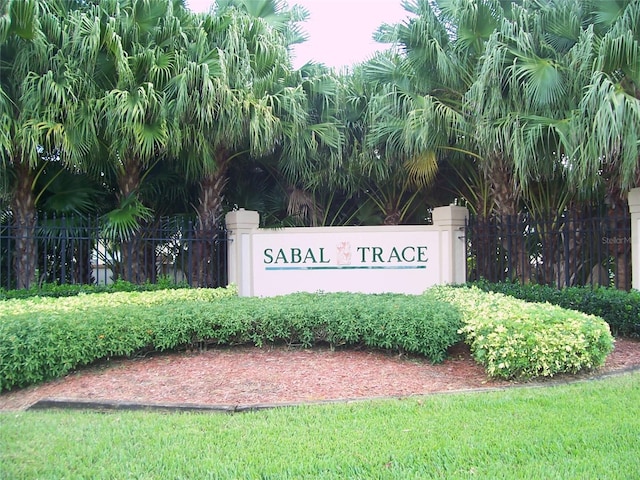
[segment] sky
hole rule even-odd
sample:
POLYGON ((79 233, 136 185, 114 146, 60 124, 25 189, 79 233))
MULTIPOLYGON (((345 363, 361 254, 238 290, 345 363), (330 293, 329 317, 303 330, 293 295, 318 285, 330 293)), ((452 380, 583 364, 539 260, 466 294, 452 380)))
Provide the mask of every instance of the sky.
MULTIPOLYGON (((386 48, 372 39, 373 32, 383 23, 393 24, 406 19, 409 14, 401 7, 401 0, 287 0, 290 6, 297 4, 304 6, 309 12, 309 19, 301 24, 308 37, 307 41, 294 47, 293 54, 294 67, 298 68, 309 60, 313 60, 339 70, 365 60, 379 50, 386 48)), ((209 9, 214 0, 186 0, 187 5, 192 11, 205 12, 209 9)))

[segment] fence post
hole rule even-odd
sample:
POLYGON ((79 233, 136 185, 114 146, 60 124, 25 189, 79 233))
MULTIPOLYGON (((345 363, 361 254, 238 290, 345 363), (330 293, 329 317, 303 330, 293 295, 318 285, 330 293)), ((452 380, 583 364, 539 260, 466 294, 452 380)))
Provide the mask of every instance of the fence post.
POLYGON ((640 188, 634 188, 629 191, 628 198, 629 209, 631 216, 631 245, 632 267, 631 271, 632 279, 632 288, 636 290, 640 290, 640 188))
POLYGON ((468 218, 468 209, 460 206, 451 205, 447 206, 434 208, 432 213, 433 225, 440 228, 441 232, 442 244, 444 250, 443 255, 444 258, 450 258, 450 262, 442 264, 449 270, 443 273, 443 278, 447 283, 458 284, 467 282, 466 273, 466 266, 467 260, 465 231, 468 218))
POLYGON ((252 234, 259 226, 259 212, 240 209, 226 214, 225 219, 228 234, 227 247, 228 269, 228 280, 229 284, 234 284, 238 287, 239 296, 253 296, 252 261, 252 234))

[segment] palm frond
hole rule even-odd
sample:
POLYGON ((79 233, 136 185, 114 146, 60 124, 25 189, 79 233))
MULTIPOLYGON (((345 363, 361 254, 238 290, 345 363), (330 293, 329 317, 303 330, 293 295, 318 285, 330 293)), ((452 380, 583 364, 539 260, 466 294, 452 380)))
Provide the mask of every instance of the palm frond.
POLYGON ((534 104, 543 105, 549 105, 558 102, 566 93, 565 79, 557 63, 550 59, 539 58, 535 57, 519 57, 518 61, 513 67, 514 83, 513 88, 517 89, 519 87, 524 88, 527 99, 534 104))
POLYGON ((628 93, 602 72, 596 72, 591 85, 586 90, 580 106, 584 123, 578 124, 577 128, 583 127, 587 133, 579 149, 580 161, 576 166, 575 171, 579 178, 593 178, 599 176, 604 164, 615 165, 618 172, 619 184, 623 191, 635 186, 639 172, 638 161, 640 154, 640 100, 628 93))
POLYGON ((409 181, 415 188, 424 188, 430 186, 433 182, 436 176, 438 169, 438 165, 437 156, 435 151, 425 151, 420 154, 414 156, 404 163, 407 171, 409 181))
POLYGON ((128 241, 139 229, 142 222, 150 221, 153 217, 153 211, 142 204, 136 195, 132 194, 122 200, 119 207, 107 213, 104 217, 104 226, 101 233, 101 237, 110 241, 128 241))
MULTIPOLYGON (((38 6, 37 0, 21 0, 19 1, 12 1, 8 2, 9 11, 8 15, 10 19, 10 25, 7 34, 14 34, 26 40, 33 40, 37 33, 37 26, 36 22, 38 6)), ((2 36, 6 38, 6 34, 2 36)))

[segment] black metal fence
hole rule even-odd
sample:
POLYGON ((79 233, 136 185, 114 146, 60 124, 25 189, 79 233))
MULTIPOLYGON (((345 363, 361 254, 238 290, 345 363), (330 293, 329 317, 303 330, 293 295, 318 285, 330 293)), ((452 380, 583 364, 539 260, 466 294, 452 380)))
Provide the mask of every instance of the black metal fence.
MULTIPOLYGON (((41 283, 76 284, 108 284, 120 278, 135 283, 156 282, 160 279, 202 287, 227 286, 227 234, 223 225, 212 232, 201 232, 193 219, 180 217, 164 218, 143 227, 127 241, 114 241, 100 219, 64 217, 40 217, 31 238, 33 249, 29 254, 37 259, 33 281, 41 283)), ((472 215, 467 226, 467 280, 532 282, 560 287, 578 285, 606 285, 624 289, 631 288, 631 228, 629 215, 608 216, 566 212, 554 218, 538 219, 526 213, 514 216, 480 218, 472 215)), ((16 228, 8 217, 0 220, 0 288, 9 289, 16 288, 16 228)))
POLYGON ((581 285, 605 285, 627 290, 631 288, 631 225, 629 215, 623 212, 618 215, 594 215, 583 212, 565 212, 553 218, 536 218, 527 213, 514 216, 493 216, 486 218, 470 217, 467 230, 468 257, 467 274, 469 281, 484 279, 492 282, 507 281, 528 282, 551 285, 559 287, 581 285))
MULTIPOLYGON (((163 218, 142 227, 130 237, 119 241, 113 240, 114 236, 98 218, 89 219, 70 216, 44 217, 38 218, 37 227, 28 239, 33 251, 28 252, 37 258, 33 281, 40 283, 79 284, 108 284, 120 279, 141 283, 147 282, 155 283, 161 279, 203 287, 227 286, 227 237, 225 228, 221 226, 212 232, 201 232, 192 218, 163 218)), ((18 281, 16 277, 16 244, 18 229, 8 217, 0 221, 0 288, 9 289, 16 288, 18 281)))

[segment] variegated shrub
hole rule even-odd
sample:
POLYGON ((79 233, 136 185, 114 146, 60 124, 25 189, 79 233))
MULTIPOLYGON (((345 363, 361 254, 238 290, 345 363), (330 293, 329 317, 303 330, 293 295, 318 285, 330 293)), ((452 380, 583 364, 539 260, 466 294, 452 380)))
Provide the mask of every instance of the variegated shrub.
POLYGON ((598 317, 566 309, 546 303, 529 303, 497 293, 487 293, 477 288, 435 287, 429 291, 438 298, 449 302, 459 309, 464 325, 460 331, 471 348, 474 358, 485 367, 489 376, 503 378, 521 378, 550 377, 560 373, 573 373, 596 368, 604 364, 606 357, 613 349, 614 341, 607 323, 598 317))

